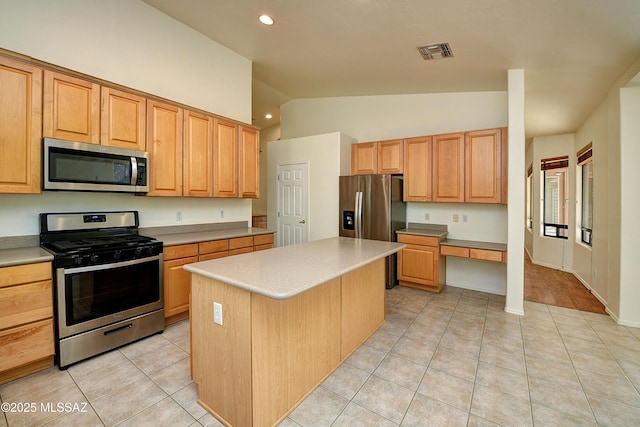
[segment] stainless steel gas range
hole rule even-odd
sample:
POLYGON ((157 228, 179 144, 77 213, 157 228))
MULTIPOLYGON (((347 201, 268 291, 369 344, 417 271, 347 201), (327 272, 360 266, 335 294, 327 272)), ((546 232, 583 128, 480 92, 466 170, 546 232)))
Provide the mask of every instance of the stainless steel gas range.
POLYGON ((56 358, 62 370, 71 364, 164 330, 164 320, 162 278, 163 265, 162 242, 138 234, 139 219, 137 210, 116 212, 48 213, 40 214, 40 245, 54 255, 53 267, 54 283, 54 301, 56 317, 56 358))

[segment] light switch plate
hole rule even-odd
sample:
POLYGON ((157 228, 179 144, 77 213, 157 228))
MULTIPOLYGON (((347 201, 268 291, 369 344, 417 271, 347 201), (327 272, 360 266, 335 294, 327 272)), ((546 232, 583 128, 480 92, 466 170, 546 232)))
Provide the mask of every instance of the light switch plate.
POLYGON ((213 305, 214 319, 214 323, 221 325, 223 324, 222 307, 221 303, 214 302, 213 305))

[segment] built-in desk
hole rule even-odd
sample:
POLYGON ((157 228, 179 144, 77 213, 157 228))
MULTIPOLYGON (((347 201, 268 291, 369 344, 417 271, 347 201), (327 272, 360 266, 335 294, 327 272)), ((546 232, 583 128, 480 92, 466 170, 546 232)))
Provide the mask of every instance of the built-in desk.
POLYGON ((453 239, 445 239, 440 242, 440 254, 443 256, 451 256, 489 261, 506 263, 507 259, 507 245, 502 243, 497 243, 476 241, 453 239))

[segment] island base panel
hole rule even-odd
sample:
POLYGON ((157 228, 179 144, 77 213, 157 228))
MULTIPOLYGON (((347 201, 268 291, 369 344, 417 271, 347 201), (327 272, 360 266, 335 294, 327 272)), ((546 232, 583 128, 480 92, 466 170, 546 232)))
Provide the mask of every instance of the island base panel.
POLYGON ((385 289, 385 259, 380 259, 342 276, 324 283, 289 299, 279 300, 246 291, 225 283, 194 274, 192 284, 192 312, 191 316, 193 376, 199 391, 199 403, 226 425, 241 426, 273 426, 280 422, 378 328, 384 321, 385 289), (213 301, 223 305, 223 326, 213 322, 213 301))

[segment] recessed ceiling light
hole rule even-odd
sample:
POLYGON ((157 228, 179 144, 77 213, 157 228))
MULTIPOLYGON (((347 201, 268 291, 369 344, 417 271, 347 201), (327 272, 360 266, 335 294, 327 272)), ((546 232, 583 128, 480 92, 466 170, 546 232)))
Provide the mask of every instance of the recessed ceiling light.
POLYGON ((264 24, 269 26, 274 24, 274 20, 268 15, 267 15, 264 14, 259 16, 259 21, 264 24))
POLYGON ((272 115, 268 113, 268 114, 265 115, 266 120, 267 119, 271 119, 273 117, 272 115))

